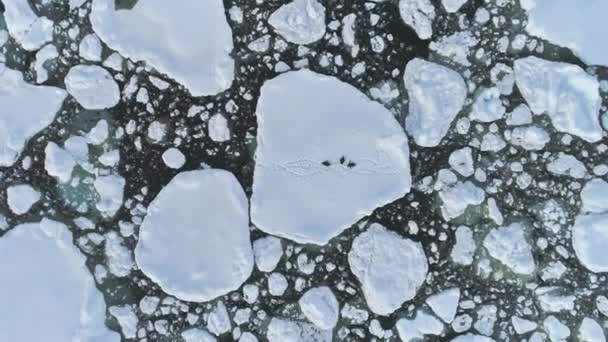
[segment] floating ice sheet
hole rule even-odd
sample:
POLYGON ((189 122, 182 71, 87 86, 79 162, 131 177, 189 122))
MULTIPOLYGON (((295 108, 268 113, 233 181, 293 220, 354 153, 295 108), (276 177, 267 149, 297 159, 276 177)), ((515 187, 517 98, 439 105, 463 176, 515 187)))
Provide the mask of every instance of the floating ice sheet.
POLYGON ((253 223, 264 231, 303 243, 324 244, 363 217, 370 214, 374 209, 397 199, 409 192, 411 183, 408 142, 403 130, 389 111, 378 103, 371 101, 353 87, 334 78, 303 70, 284 74, 263 84, 257 108, 258 130, 251 213, 253 223))

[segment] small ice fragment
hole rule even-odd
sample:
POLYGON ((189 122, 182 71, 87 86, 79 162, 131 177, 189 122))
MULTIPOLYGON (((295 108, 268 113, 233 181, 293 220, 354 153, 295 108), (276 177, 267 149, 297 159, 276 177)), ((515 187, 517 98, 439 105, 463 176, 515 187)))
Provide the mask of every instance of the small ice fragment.
POLYGON ((7 203, 9 208, 14 214, 18 215, 22 215, 28 212, 33 205, 39 201, 41 196, 39 192, 29 185, 25 184, 19 184, 8 187, 7 192, 7 203))

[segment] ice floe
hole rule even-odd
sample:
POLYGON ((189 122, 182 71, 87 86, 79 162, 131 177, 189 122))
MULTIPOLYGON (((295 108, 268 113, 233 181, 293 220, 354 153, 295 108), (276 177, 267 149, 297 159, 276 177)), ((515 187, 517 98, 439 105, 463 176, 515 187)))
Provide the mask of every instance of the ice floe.
POLYGON ((0 322, 0 339, 7 341, 86 341, 119 342, 121 336, 105 327, 105 305, 104 300, 86 266, 84 257, 72 242, 72 235, 65 225, 45 219, 38 223, 23 224, 15 227, 0 239, 0 259, 9 261, 0 263, 0 272, 4 279, 0 285, 0 300, 3 304, 1 310, 3 318, 0 322), (36 321, 36 327, 32 328, 31 322, 34 317, 44 318, 36 321))
POLYGON ((140 229, 140 237, 135 250, 136 261, 142 271, 167 292, 181 299, 191 301, 207 301, 237 289, 249 276, 253 267, 253 254, 249 234, 248 204, 246 196, 236 178, 227 171, 212 169, 184 172, 177 175, 161 191, 150 205, 140 229))
POLYGON ((409 112, 405 121, 406 130, 413 138, 416 144, 427 147, 437 146, 449 130, 452 122, 463 106, 466 98, 467 89, 463 79, 458 73, 448 68, 435 63, 429 62, 416 58, 408 63, 405 70, 404 81, 410 99, 409 112))
POLYGON ((514 64, 516 83, 520 91, 533 112, 538 115, 546 113, 550 118, 554 127, 559 131, 575 135, 589 142, 595 142, 602 139, 603 132, 599 119, 601 100, 599 92, 599 83, 596 78, 588 74, 578 66, 566 63, 549 61, 532 56, 516 60, 514 64))
POLYGON ((302 243, 324 244, 363 217, 370 214, 374 209, 397 199, 409 192, 411 185, 408 142, 403 130, 389 111, 377 102, 372 102, 353 87, 334 78, 303 70, 284 74, 266 82, 262 88, 257 108, 258 129, 256 158, 251 206, 251 219, 256 226, 264 231, 302 243))
POLYGON ((163 0, 150 0, 138 2, 131 10, 117 10, 113 0, 93 0, 90 19, 94 31, 109 47, 117 51, 122 55, 135 61, 143 61, 182 84, 195 96, 214 95, 229 88, 234 78, 234 62, 230 54, 233 48, 232 31, 226 20, 224 6, 221 0, 198 1, 194 0, 185 0, 174 3, 169 3, 163 0))
POLYGON ((525 275, 529 275, 533 273, 536 267, 531 245, 527 242, 523 225, 519 223, 514 223, 508 226, 496 228, 488 233, 483 242, 483 245, 491 256, 499 261, 516 273, 525 275))
POLYGON ((588 64, 603 65, 608 65, 608 46, 596 43, 604 38, 605 30, 605 20, 604 13, 608 12, 608 4, 601 0, 588 0, 583 7, 580 2, 575 0, 527 0, 522 2, 522 6, 528 11, 528 21, 526 29, 530 34, 538 36, 551 42, 571 49, 588 64))
POLYGON ((0 63, 0 107, 6 109, 0 117, 0 166, 11 166, 17 159, 25 147, 26 141, 52 122, 60 108, 67 94, 64 90, 54 87, 32 85, 24 81, 23 76, 19 71, 13 70, 0 63))
POLYGON ((320 40, 324 35, 326 30, 325 15, 325 8, 318 0, 293 0, 293 1, 283 5, 271 14, 268 20, 269 24, 282 36, 288 41, 297 44, 309 44, 320 40))
POLYGON ((21 215, 27 213, 33 205, 39 201, 41 196, 40 193, 31 186, 27 184, 18 184, 9 187, 6 191, 7 195, 7 203, 9 208, 13 213, 17 215, 21 215))
POLYGON ((403 303, 413 298, 424 282, 428 271, 428 265, 425 253, 420 243, 402 237, 396 233, 390 231, 378 224, 373 224, 369 229, 356 237, 348 256, 348 260, 352 271, 360 282, 368 305, 373 312, 379 315, 388 315, 400 308, 403 303))
POLYGON ((78 65, 71 68, 68 72, 65 78, 65 83, 67 91, 76 99, 76 101, 86 109, 95 110, 105 109, 114 107, 120 101, 120 91, 118 85, 114 80, 111 74, 105 69, 96 65, 78 65))
POLYGON ((25 49, 29 51, 35 51, 53 39, 53 23, 48 17, 38 17, 31 7, 30 1, 16 0, 3 0, 5 10, 3 14, 4 19, 9 32, 14 39, 25 49))

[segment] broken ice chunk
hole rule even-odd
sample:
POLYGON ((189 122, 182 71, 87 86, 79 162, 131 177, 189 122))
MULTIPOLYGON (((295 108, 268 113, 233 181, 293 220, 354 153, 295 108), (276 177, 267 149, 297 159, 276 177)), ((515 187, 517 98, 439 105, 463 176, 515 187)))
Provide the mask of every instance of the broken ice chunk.
POLYGON ((282 36, 288 41, 297 44, 309 44, 321 39, 325 33, 326 29, 325 18, 325 8, 318 0, 293 0, 292 2, 285 4, 271 14, 268 20, 269 24, 282 36))
POLYGON ((360 282, 368 305, 373 312, 379 315, 389 315, 400 307, 405 302, 413 298, 425 280, 428 270, 428 262, 421 244, 402 237, 396 233, 390 231, 378 224, 373 224, 369 229, 358 236, 353 242, 351 250, 348 255, 348 260, 352 271, 360 282))
POLYGON ((428 147, 437 146, 448 131, 453 120, 463 107, 466 98, 467 90, 464 80, 458 73, 446 67, 416 58, 408 63, 404 75, 404 82, 410 98, 409 112, 405 122, 405 126, 407 131, 418 145, 428 147))
POLYGON ((514 68, 517 86, 531 109, 536 114, 547 114, 558 131, 575 135, 589 142, 595 142, 602 139, 603 131, 599 121, 599 113, 601 102, 599 91, 599 83, 596 78, 588 74, 578 66, 560 62, 552 62, 532 56, 516 60, 514 64, 514 68))

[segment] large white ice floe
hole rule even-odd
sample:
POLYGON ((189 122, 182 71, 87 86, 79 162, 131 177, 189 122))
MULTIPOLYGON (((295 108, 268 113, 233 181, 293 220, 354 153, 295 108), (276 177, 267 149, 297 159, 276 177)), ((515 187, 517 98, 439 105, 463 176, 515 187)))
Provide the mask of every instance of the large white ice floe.
POLYGON ((76 101, 86 109, 95 110, 105 109, 113 107, 120 101, 120 91, 118 85, 114 80, 111 74, 105 69, 96 65, 78 65, 71 68, 68 72, 65 78, 65 85, 67 90, 76 100, 76 101))
POLYGON ((25 50, 32 51, 39 49, 45 44, 51 41, 53 37, 53 22, 46 17, 38 17, 31 7, 29 1, 17 0, 3 0, 5 10, 3 14, 7 28, 10 34, 25 50))
POLYGON ((595 179, 588 182, 581 192, 582 206, 580 215, 576 218, 575 223, 572 229, 572 242, 575 253, 579 261, 588 269, 593 272, 608 272, 608 255, 605 251, 608 241, 608 204, 606 204, 605 194, 608 189, 608 183, 600 179, 595 179))
POLYGON ((533 273, 536 268, 531 245, 527 242, 523 225, 519 223, 514 223, 508 226, 500 227, 489 232, 483 241, 483 245, 491 256, 496 259, 516 273, 525 275, 529 275, 533 273))
POLYGON ((605 15, 608 11, 608 2, 601 0, 587 0, 582 7, 581 2, 576 0, 528 0, 521 2, 528 13, 528 22, 526 29, 529 33, 547 40, 552 43, 564 46, 571 49, 588 64, 599 65, 608 65, 608 46, 604 44, 598 44, 598 41, 602 41, 606 32, 605 25, 605 15))
POLYGON ((253 266, 253 256, 249 231, 248 203, 244 191, 234 176, 226 171, 214 169, 182 172, 176 176, 161 191, 150 205, 141 227, 139 240, 135 250, 135 258, 141 270, 168 293, 184 300, 193 301, 207 301, 237 289, 250 276, 253 266))
POLYGON ((153 0, 139 1, 131 10, 116 10, 113 0, 93 0, 90 20, 94 31, 109 47, 117 51, 122 55, 135 61, 143 61, 182 84, 195 96, 214 95, 229 88, 234 78, 234 62, 230 54, 233 49, 232 33, 225 16, 223 2, 219 0, 185 0, 174 2, 168 2, 164 0, 153 0))
POLYGON ((304 70, 281 75, 265 83, 262 88, 257 108, 258 131, 255 169, 251 202, 251 220, 257 227, 269 233, 303 243, 325 244, 332 238, 377 208, 400 198, 409 192, 411 183, 408 142, 404 132, 390 112, 378 103, 372 101, 353 87, 335 78, 304 70))
POLYGON ((93 279, 85 265, 85 258, 73 244, 71 232, 62 224, 45 219, 38 223, 24 224, 16 227, 0 239, 0 258, 11 262, 0 262, 0 272, 4 280, 0 283, 0 312, 3 318, 0 322, 0 341, 56 341, 119 342, 121 336, 105 327, 105 304, 102 295, 96 288, 93 279), (34 329, 31 324, 33 317, 44 318, 37 321, 34 329))
POLYGON ((59 110, 67 94, 64 90, 54 87, 32 85, 24 81, 23 76, 20 72, 8 68, 0 62, 0 108, 2 108, 2 115, 0 115, 0 166, 11 166, 23 151, 26 141, 51 123, 59 110))
POLYGON ((399 0, 399 9, 402 20, 415 31, 419 38, 425 40, 431 38, 432 34, 432 24, 436 14, 435 9, 430 0, 399 0))
POLYGON ((409 106, 409 113, 405 121, 406 130, 418 145, 426 147, 437 146, 448 131, 453 120, 463 107, 468 92, 463 78, 456 72, 441 65, 416 58, 409 62, 406 67, 404 77, 405 86, 408 92, 410 101, 409 106))
POLYGON ((390 231, 378 224, 373 224, 370 228, 354 239, 351 250, 348 255, 348 259, 351 270, 361 283, 364 295, 371 311, 379 315, 388 315, 400 308, 403 303, 413 298, 424 282, 428 271, 428 265, 426 256, 420 243, 402 237, 396 233, 390 231))
POLYGON ((285 4, 272 13, 268 20, 269 24, 282 36, 288 41, 297 44, 309 44, 321 39, 325 33, 326 29, 325 16, 325 8, 318 0, 295 0, 285 4))
POLYGON ((533 113, 538 114, 547 114, 556 130, 574 135, 590 142, 596 142, 602 139, 603 133, 599 118, 601 103, 601 98, 599 92, 599 83, 596 78, 588 74, 578 66, 566 63, 548 61, 532 56, 516 60, 514 64, 516 83, 520 91, 533 113))

